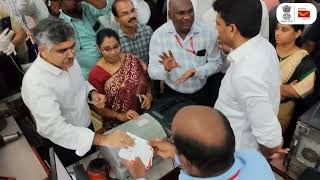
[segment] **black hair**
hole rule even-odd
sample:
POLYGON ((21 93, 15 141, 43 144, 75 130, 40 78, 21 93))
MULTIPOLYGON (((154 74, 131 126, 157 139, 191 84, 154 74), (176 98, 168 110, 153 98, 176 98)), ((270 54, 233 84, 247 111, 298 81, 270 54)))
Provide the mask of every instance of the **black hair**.
POLYGON ((177 134, 174 135, 174 140, 177 151, 178 154, 182 154, 191 164, 198 168, 201 173, 205 174, 209 174, 216 173, 222 171, 231 166, 234 161, 235 143, 235 137, 232 129, 228 120, 226 116, 219 111, 217 111, 221 117, 220 119, 223 121, 225 135, 224 136, 224 144, 216 145, 212 145, 208 146, 196 140, 177 134))
POLYGON ((291 25, 296 33, 297 31, 301 30, 302 33, 304 29, 304 25, 291 25))
POLYGON ((300 47, 301 47, 302 43, 302 36, 301 38, 302 34, 303 31, 305 26, 303 25, 291 25, 296 33, 297 32, 300 30, 301 30, 301 35, 296 39, 295 44, 300 47))
POLYGON ((98 32, 96 36, 96 43, 99 47, 101 45, 105 37, 112 38, 110 37, 114 37, 120 44, 120 39, 118 35, 114 30, 107 28, 105 29, 103 29, 98 32))
POLYGON ((119 2, 123 2, 127 1, 132 3, 133 7, 134 6, 132 2, 133 1, 127 0, 115 0, 112 5, 112 9, 110 10, 112 10, 112 14, 116 17, 118 17, 119 14, 118 13, 116 7, 119 2))
POLYGON ((213 9, 219 13, 221 18, 225 21, 226 25, 235 24, 241 35, 246 38, 251 38, 259 34, 260 29, 261 25, 262 13, 262 6, 260 1, 258 0, 216 0, 213 4, 213 9))

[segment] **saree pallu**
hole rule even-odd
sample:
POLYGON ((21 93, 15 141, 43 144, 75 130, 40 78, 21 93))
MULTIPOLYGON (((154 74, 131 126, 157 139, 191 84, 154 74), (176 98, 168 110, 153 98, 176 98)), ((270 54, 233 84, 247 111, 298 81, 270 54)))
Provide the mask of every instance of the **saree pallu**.
MULTIPOLYGON (((137 57, 130 54, 126 54, 122 64, 118 71, 111 76, 105 83, 104 87, 106 96, 106 106, 116 112, 121 113, 125 113, 129 110, 137 111, 139 114, 140 110, 140 103, 137 96, 139 94, 147 94, 149 79, 147 73, 142 67, 140 61, 137 57)), ((114 127, 122 123, 123 122, 112 120, 110 125, 114 127)))
MULTIPOLYGON (((298 83, 293 86, 293 87, 302 98, 306 97, 311 92, 313 88, 316 68, 311 58, 309 58, 307 51, 301 49, 296 51, 296 52, 280 61, 280 68, 281 72, 282 84, 290 84, 293 80, 298 80, 298 83)), ((280 122, 283 132, 287 129, 292 118, 294 113, 296 99, 291 98, 287 98, 282 100, 279 108, 278 118, 280 122)))

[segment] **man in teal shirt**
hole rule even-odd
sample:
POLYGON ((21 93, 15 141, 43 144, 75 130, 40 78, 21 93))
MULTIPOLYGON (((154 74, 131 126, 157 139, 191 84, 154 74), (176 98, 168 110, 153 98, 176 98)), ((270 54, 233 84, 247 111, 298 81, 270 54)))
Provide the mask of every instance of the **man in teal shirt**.
POLYGON ((83 1, 79 0, 61 0, 61 10, 59 18, 72 25, 76 33, 76 57, 78 61, 82 71, 83 76, 87 79, 88 73, 93 65, 96 63, 100 56, 100 55, 96 46, 96 34, 100 29, 104 28, 97 17, 104 16, 109 16, 109 24, 111 24, 111 0, 87 0, 83 1))

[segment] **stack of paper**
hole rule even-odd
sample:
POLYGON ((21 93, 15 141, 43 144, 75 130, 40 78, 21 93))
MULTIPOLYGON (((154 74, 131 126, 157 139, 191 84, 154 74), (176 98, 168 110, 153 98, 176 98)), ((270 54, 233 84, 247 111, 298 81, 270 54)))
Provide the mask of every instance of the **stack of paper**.
POLYGON ((153 148, 148 144, 147 140, 141 138, 129 132, 127 132, 127 133, 130 137, 134 139, 135 142, 134 146, 130 147, 126 149, 124 148, 119 151, 119 154, 120 158, 128 160, 135 160, 137 156, 138 157, 140 158, 146 169, 149 169, 152 165, 153 152, 153 148))

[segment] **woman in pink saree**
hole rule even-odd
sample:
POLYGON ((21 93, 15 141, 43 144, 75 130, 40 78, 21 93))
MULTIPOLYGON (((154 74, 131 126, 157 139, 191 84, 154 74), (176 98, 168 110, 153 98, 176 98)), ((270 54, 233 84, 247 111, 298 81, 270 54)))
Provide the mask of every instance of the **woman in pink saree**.
POLYGON ((142 60, 131 54, 122 52, 119 40, 119 37, 116 32, 110 29, 103 29, 97 33, 97 46, 102 56, 91 70, 88 79, 91 84, 97 89, 99 93, 104 93, 106 96, 106 107, 103 109, 95 109, 98 114, 104 118, 106 128, 109 129, 129 120, 138 118, 142 110, 149 110, 152 100, 150 81, 147 72, 147 67, 142 60))

